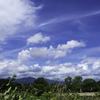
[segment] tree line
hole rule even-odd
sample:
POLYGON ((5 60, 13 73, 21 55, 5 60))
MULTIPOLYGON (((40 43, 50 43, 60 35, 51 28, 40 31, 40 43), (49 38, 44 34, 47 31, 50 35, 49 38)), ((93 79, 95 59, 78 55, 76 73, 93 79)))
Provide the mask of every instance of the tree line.
MULTIPOLYGON (((12 88, 13 91, 17 85, 18 89, 18 90, 23 91, 27 91, 25 90, 29 88, 28 92, 29 92, 33 89, 33 92, 35 92, 35 90, 32 88, 34 87, 39 90, 38 95, 40 95, 46 91, 46 92, 51 91, 51 89, 55 86, 54 92, 57 92, 57 88, 56 86, 58 83, 58 81, 55 81, 55 83, 49 83, 46 81, 45 80, 43 77, 41 77, 37 78, 32 84, 27 83, 29 84, 20 85, 22 84, 15 82, 11 82, 10 86, 8 87, 5 85, 10 81, 7 79, 0 79, 0 92, 4 93, 6 89, 7 90, 9 87, 13 87, 12 88)), ((96 92, 100 91, 100 81, 96 82, 94 79, 90 78, 83 80, 83 83, 82 80, 83 78, 80 76, 75 76, 73 80, 72 77, 68 76, 69 77, 65 78, 65 85, 60 85, 59 83, 59 88, 63 88, 64 93, 65 92, 69 90, 72 91, 76 92, 80 92, 80 88, 82 92, 96 92)))

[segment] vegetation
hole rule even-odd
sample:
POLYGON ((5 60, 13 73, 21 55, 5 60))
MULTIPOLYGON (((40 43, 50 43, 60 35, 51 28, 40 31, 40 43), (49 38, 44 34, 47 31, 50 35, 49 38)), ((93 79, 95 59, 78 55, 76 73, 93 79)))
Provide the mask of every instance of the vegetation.
POLYGON ((85 79, 82 83, 82 78, 81 76, 77 76, 72 80, 73 79, 69 76, 65 79, 65 83, 66 87, 63 85, 57 85, 56 83, 52 83, 48 84, 48 82, 44 80, 44 78, 43 77, 36 79, 33 83, 33 84, 29 85, 31 84, 24 84, 23 86, 20 84, 16 82, 15 83, 11 82, 15 79, 12 79, 17 76, 14 74, 13 74, 10 80, 4 79, 0 79, 0 92, 4 94, 1 97, 0 95, 0 100, 91 100, 89 99, 94 100, 99 100, 100 98, 100 81, 96 82, 95 80, 88 78, 90 79, 85 79), (90 97, 82 97, 78 94, 76 93, 81 91, 80 90, 81 88, 83 92, 99 92, 94 95, 96 96, 90 97), (61 94, 64 94, 65 92, 66 94, 63 98, 61 94), (69 95, 70 91, 72 94, 73 95, 69 95))

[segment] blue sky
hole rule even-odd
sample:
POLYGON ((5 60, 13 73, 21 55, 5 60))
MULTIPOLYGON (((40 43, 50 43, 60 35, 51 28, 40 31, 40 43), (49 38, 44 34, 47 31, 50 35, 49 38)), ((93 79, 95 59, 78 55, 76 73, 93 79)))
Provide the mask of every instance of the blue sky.
POLYGON ((83 80, 87 78, 92 78, 97 81, 100 80, 100 44, 100 27, 99 29, 100 23, 100 1, 98 0, 62 0, 8 0, 5 2, 4 0, 0 0, 0 78, 4 78, 11 77, 14 72, 17 76, 16 78, 28 77, 29 76, 37 78, 39 77, 43 77, 49 79, 55 80, 58 78, 63 81, 66 77, 70 76, 73 78, 76 76, 82 76, 83 80))

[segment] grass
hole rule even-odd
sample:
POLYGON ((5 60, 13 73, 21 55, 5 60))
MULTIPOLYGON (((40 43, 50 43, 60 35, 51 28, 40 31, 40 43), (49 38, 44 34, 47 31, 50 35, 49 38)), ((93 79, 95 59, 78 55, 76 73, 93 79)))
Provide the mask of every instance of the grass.
MULTIPOLYGON (((35 88, 34 87, 35 93, 31 92, 28 92, 28 90, 30 87, 25 91, 27 92, 23 91, 17 91, 17 87, 15 87, 15 90, 12 90, 10 86, 8 89, 9 90, 4 91, 3 95, 1 97, 0 95, 0 100, 100 100, 100 92, 94 94, 96 95, 92 97, 85 97, 87 96, 81 97, 78 93, 74 92, 73 93, 71 91, 67 92, 69 91, 67 91, 66 95, 63 96, 63 98, 61 94, 65 94, 66 93, 63 93, 64 88, 60 88, 60 90, 58 87, 60 86, 58 85, 54 87, 50 90, 52 91, 46 92, 45 92, 41 95, 43 96, 38 97, 36 96, 38 92, 39 91, 35 88), (57 89, 57 91, 55 94, 54 90, 56 87, 57 89), (71 95, 68 93, 72 93, 73 94, 71 95)), ((13 77, 17 77, 15 76, 17 75, 13 74, 11 79, 10 80, 8 84, 5 85, 8 86, 9 86, 11 81, 13 77)), ((32 86, 31 88, 33 89, 32 86)))

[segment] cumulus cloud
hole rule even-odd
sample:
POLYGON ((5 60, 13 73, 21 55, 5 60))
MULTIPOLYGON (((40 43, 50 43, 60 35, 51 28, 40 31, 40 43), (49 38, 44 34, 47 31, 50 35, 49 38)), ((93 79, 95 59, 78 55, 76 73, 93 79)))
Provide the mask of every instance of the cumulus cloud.
POLYGON ((62 66, 69 67, 73 66, 73 65, 70 61, 70 63, 59 64, 62 66))
POLYGON ((55 59, 61 57, 65 57, 66 55, 66 51, 58 50, 54 49, 51 45, 49 49, 47 47, 43 47, 37 48, 39 47, 34 47, 30 49, 30 54, 32 58, 42 59, 46 58, 49 58, 53 57, 55 59))
POLYGON ((82 61, 80 62, 82 63, 80 63, 76 66, 81 67, 86 70, 89 68, 90 65, 93 69, 97 69, 100 68, 100 58, 96 57, 90 57, 84 56, 82 61))
POLYGON ((30 57, 31 59, 30 52, 27 50, 22 50, 22 51, 18 53, 18 62, 23 64, 29 61, 30 57))
POLYGON ((68 48, 72 49, 76 47, 84 47, 85 46, 84 42, 80 41, 82 42, 79 42, 74 40, 70 40, 72 41, 68 41, 67 44, 63 44, 61 45, 59 44, 57 48, 58 49, 70 49, 68 48))
POLYGON ((43 33, 39 33, 35 34, 35 35, 30 37, 30 38, 27 39, 27 44, 33 43, 34 44, 42 42, 46 42, 50 40, 50 37, 48 36, 43 37, 42 34, 43 33))
POLYGON ((35 7, 34 3, 29 0, 7 0, 5 3, 5 0, 0 0, 0 41, 4 41, 6 37, 12 34, 17 33, 18 29, 19 31, 21 26, 22 29, 22 25, 24 27, 32 26, 33 27, 35 23, 35 22, 37 15, 36 17, 36 12, 39 8, 40 10, 42 6, 36 7, 35 7))
POLYGON ((43 59, 48 57, 49 51, 47 48, 48 47, 44 47, 38 48, 39 47, 34 47, 30 49, 30 54, 32 58, 43 59))
POLYGON ((18 69, 19 72, 22 73, 27 72, 25 71, 32 72, 40 72, 41 71, 41 67, 37 64, 33 64, 35 65, 28 67, 25 65, 19 66, 18 69))
POLYGON ((6 77, 7 79, 7 76, 13 76, 11 75, 15 73, 18 77, 16 78, 21 78, 21 76, 26 75, 27 77, 27 75, 31 76, 29 75, 34 76, 36 77, 34 78, 39 77, 42 75, 43 77, 46 76, 51 75, 49 76, 54 76, 56 73, 57 75, 60 74, 62 75, 63 72, 63 74, 67 72, 69 73, 69 71, 72 72, 72 70, 70 69, 69 68, 71 68, 72 65, 71 63, 59 64, 60 65, 46 66, 39 66, 39 64, 35 64, 32 66, 26 66, 26 65, 19 62, 17 61, 19 60, 10 60, 6 59, 2 61, 0 61, 0 67, 1 65, 0 70, 0 76, 4 77, 2 78, 6 77), (67 68, 68 67, 68 70, 67 68))
POLYGON ((82 69, 87 70, 88 69, 88 65, 86 64, 78 64, 76 69, 82 69))
POLYGON ((72 49, 76 47, 83 47, 86 45, 82 42, 80 42, 73 40, 69 41, 68 40, 67 44, 60 45, 60 43, 57 48, 52 48, 54 47, 50 46, 49 49, 46 47, 41 47, 37 48, 39 47, 34 47, 30 49, 30 54, 33 58, 44 59, 45 58, 49 58, 53 57, 55 59, 61 57, 65 57, 67 53, 71 52, 72 49))
POLYGON ((7 60, 9 59, 5 59, 1 61, 0 62, 0 76, 2 77, 13 76, 10 74, 13 74, 17 72, 18 66, 20 66, 18 62, 15 60, 9 60, 11 59, 7 60))
MULTIPOLYGON (((96 75, 98 76, 100 72, 100 65, 99 68, 95 69, 87 69, 87 66, 84 66, 90 64, 90 63, 94 58, 90 59, 91 58, 87 58, 86 61, 83 61, 82 59, 81 63, 80 63, 76 66, 71 62, 67 62, 59 64, 50 65, 46 66, 41 66, 38 64, 34 64, 30 66, 24 65, 26 64, 21 63, 17 60, 11 60, 5 59, 1 61, 0 62, 0 76, 3 78, 7 78, 9 75, 11 78, 12 74, 16 73, 15 74, 18 76, 15 78, 18 78, 30 76, 34 76, 35 78, 42 77, 49 79, 53 79, 54 80, 58 78, 61 78, 59 79, 64 80, 67 76, 71 76, 73 78, 78 75, 80 75, 84 78, 82 79, 91 78, 97 78, 96 75), (80 66, 82 65, 83 67, 80 66)), ((95 58, 95 60, 93 63, 92 61, 92 66, 95 66, 95 63, 96 65, 99 63, 96 63, 96 60, 98 59, 99 62, 100 60, 100 59, 97 58, 95 58)))
POLYGON ((23 74, 25 74, 26 72, 30 72, 28 73, 32 72, 36 72, 41 71, 41 67, 37 64, 35 64, 32 66, 26 66, 25 64, 21 63, 17 60, 13 60, 9 59, 11 60, 5 59, 2 61, 0 61, 0 76, 4 78, 8 76, 12 76, 13 73, 14 75, 14 73, 18 75, 20 74, 18 73, 23 74))
MULTIPOLYGON (((28 66, 26 65, 29 60, 31 59, 35 60, 33 59, 38 59, 51 58, 51 57, 55 59, 61 57, 65 57, 66 55, 69 51, 69 49, 73 49, 74 47, 78 47, 77 45, 73 46, 71 46, 66 49, 61 48, 57 49, 59 48, 53 48, 53 46, 48 47, 50 48, 44 47, 35 47, 31 48, 28 50, 22 50, 22 51, 18 53, 18 59, 16 60, 5 59, 1 61, 0 62, 0 66, 3 66, 1 67, 0 68, 0 76, 4 77, 8 76, 12 76, 12 74, 17 73, 15 74, 19 77, 16 78, 19 78, 27 76, 34 76, 35 78, 38 77, 43 76, 41 77, 53 79, 60 78, 62 79, 63 76, 63 79, 66 78, 67 75, 75 75, 79 73, 85 74, 84 73, 84 71, 88 71, 87 70, 80 68, 82 69, 76 69, 73 64, 74 63, 69 62, 68 64, 68 62, 60 64, 58 64, 58 63, 47 66, 41 66, 38 64, 34 64, 30 66, 30 65, 28 66)), ((50 61, 46 62, 49 63, 50 63, 50 61)), ((82 46, 84 45, 79 45, 82 46)), ((79 41, 78 43, 80 43, 79 41)))

